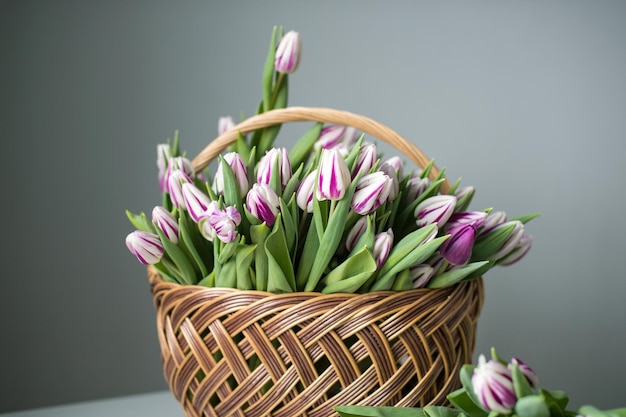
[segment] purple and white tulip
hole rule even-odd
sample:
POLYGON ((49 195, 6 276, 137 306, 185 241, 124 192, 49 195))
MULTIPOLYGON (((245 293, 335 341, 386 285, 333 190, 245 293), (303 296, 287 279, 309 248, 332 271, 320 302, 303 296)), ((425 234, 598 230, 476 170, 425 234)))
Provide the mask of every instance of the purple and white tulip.
POLYGON ((515 263, 524 257, 528 253, 531 248, 532 244, 532 236, 525 233, 521 236, 518 244, 516 248, 499 263, 500 266, 509 266, 515 263))
POLYGON ((390 181, 390 189, 387 197, 387 201, 391 202, 398 196, 399 190, 399 184, 398 173, 396 169, 392 164, 384 163, 380 166, 379 170, 384 173, 389 177, 390 181))
POLYGON ((486 361, 484 355, 480 355, 478 364, 474 370, 471 380, 473 389, 481 405, 488 411, 493 411, 502 414, 509 414, 513 409, 517 400, 512 379, 511 372, 505 365, 495 360, 486 361))
MULTIPOLYGON (((270 185, 272 176, 276 165, 278 167, 278 171, 275 175, 279 176, 282 189, 284 189, 292 175, 292 171, 288 153, 286 148, 271 148, 259 161, 257 171, 257 182, 260 184, 266 184, 270 185)), ((278 192, 280 190, 274 190, 278 192)))
POLYGON ((351 204, 352 209, 357 213, 361 215, 369 214, 379 208, 388 198, 393 186, 393 180, 386 174, 380 171, 378 171, 365 175, 358 180, 351 204))
POLYGON ((483 225, 480 235, 483 235, 492 230, 497 226, 506 222, 508 217, 504 211, 493 212, 489 213, 483 225))
POLYGON ((339 200, 343 198, 351 181, 351 177, 347 165, 338 149, 324 149, 321 155, 321 159, 319 167, 319 172, 316 191, 316 196, 318 200, 339 200))
POLYGON ((235 207, 230 206, 223 210, 215 210, 208 218, 209 225, 214 229, 215 234, 222 242, 227 243, 231 242, 237 237, 237 227, 241 222, 241 216, 235 207))
POLYGON ((162 192, 166 190, 166 182, 167 162, 171 156, 170 153, 170 144, 157 144, 157 164, 158 170, 159 190, 162 192))
POLYGON ((234 119, 230 116, 223 116, 218 119, 218 135, 220 135, 229 130, 233 128, 235 125, 234 119))
POLYGON ((348 234, 346 238, 346 248, 350 253, 356 245, 356 244, 363 234, 367 230, 368 222, 368 217, 360 217, 355 224, 351 229, 348 234))
POLYGON ((449 230, 450 237, 442 243, 439 249, 440 254, 452 265, 464 265, 470 260, 474 243, 476 238, 477 227, 472 223, 466 223, 457 225, 449 230))
POLYGON ((299 208, 308 213, 313 213, 313 200, 318 172, 316 169, 306 176, 300 185, 297 191, 296 196, 296 202, 299 208))
POLYGON ((182 186, 187 183, 191 183, 192 179, 181 170, 175 170, 168 173, 170 174, 167 176, 166 189, 174 206, 180 209, 186 209, 186 205, 183 197, 182 190, 182 186))
POLYGON ((421 178, 418 176, 414 176, 407 181, 405 191, 406 189, 406 195, 407 201, 413 201, 427 189, 431 184, 431 180, 428 178, 421 178))
POLYGON ((357 136, 357 130, 351 127, 340 125, 330 125, 323 128, 318 139, 314 145, 314 150, 325 149, 336 149, 349 147, 354 144, 357 136))
POLYGON ((377 150, 376 146, 372 143, 367 142, 362 144, 357 157, 357 161, 354 169, 352 173, 352 179, 360 172, 365 176, 372 168, 377 160, 377 150))
POLYGON ((524 234, 524 225, 519 221, 510 221, 501 224, 497 226, 493 229, 491 229, 495 231, 501 228, 509 227, 513 224, 513 228, 505 241, 502 245, 490 258, 494 260, 499 260, 504 258, 511 253, 519 244, 521 239, 524 234))
POLYGON ((401 179, 399 178, 403 178, 404 164, 402 160, 399 156, 392 156, 384 161, 381 165, 381 167, 385 165, 387 165, 391 167, 395 173, 396 178, 401 179))
POLYGON ((152 220, 155 225, 159 228, 168 239, 177 245, 179 238, 179 229, 178 222, 174 216, 167 210, 161 206, 155 206, 152 212, 152 220))
POLYGON ((451 195, 438 195, 428 198, 417 205, 414 213, 416 220, 417 226, 420 227, 435 223, 441 228, 446 223, 453 213, 457 200, 455 196, 451 195))
POLYGON ((162 243, 157 235, 153 233, 144 231, 137 230, 127 235, 125 242, 127 247, 131 253, 135 255, 142 264, 149 265, 158 263, 161 259, 164 253, 164 249, 162 243))
POLYGON ((276 49, 274 67, 277 72, 289 74, 295 72, 298 68, 301 56, 301 40, 298 32, 290 31, 285 33, 278 45, 276 49))
POLYGON ((430 280, 433 276, 435 271, 433 267, 429 265, 425 264, 420 264, 410 267, 409 271, 413 284, 413 288, 423 288, 430 280))
POLYGON ((180 156, 176 157, 169 157, 167 164, 167 171, 166 176, 169 176, 173 171, 177 170, 181 170, 189 177, 193 179, 197 175, 190 160, 187 158, 180 156))
POLYGON ((539 380, 537 375, 535 371, 531 367, 521 360, 519 358, 513 357, 508 367, 512 370, 513 366, 517 365, 519 369, 524 375, 529 384, 533 388, 539 388, 539 380))
POLYGON ((186 208, 191 217, 194 222, 198 223, 200 219, 204 216, 211 207, 212 200, 205 193, 192 183, 184 183, 182 186, 182 193, 186 208))
POLYGON ((447 231, 464 224, 472 224, 478 230, 484 223, 487 217, 487 213, 481 212, 471 211, 473 212, 459 212, 453 213, 447 222, 446 221, 445 230, 447 231))
POLYGON ((375 236, 374 240, 373 255, 376 262, 377 268, 379 268, 385 263, 393 245, 394 235, 392 229, 388 229, 386 232, 380 233, 375 236))
POLYGON ((255 183, 252 188, 248 193, 246 199, 246 205, 248 210, 253 216, 262 221, 267 223, 268 226, 273 225, 278 214, 280 205, 279 198, 275 191, 268 185, 255 183))
POLYGON ((224 161, 230 166, 238 186, 240 192, 240 196, 243 197, 248 193, 248 179, 247 168, 243 160, 240 155, 234 152, 229 152, 223 156, 223 160, 218 165, 214 179, 213 186, 213 190, 218 194, 224 194, 224 180, 222 163, 224 161))

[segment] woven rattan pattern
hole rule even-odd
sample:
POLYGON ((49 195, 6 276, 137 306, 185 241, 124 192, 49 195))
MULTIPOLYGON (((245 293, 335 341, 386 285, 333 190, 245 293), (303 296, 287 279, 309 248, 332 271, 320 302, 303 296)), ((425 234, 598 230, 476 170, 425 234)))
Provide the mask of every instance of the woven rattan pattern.
POLYGON ((344 404, 418 406, 445 403, 445 395, 459 387, 458 372, 463 363, 471 362, 477 321, 483 302, 482 278, 443 289, 325 295, 316 293, 271 294, 262 292, 178 285, 164 282, 153 267, 149 267, 148 273, 157 313, 157 324, 165 376, 174 395, 180 401, 187 416, 263 416, 290 417, 297 416, 324 417, 335 415, 332 406, 344 404))

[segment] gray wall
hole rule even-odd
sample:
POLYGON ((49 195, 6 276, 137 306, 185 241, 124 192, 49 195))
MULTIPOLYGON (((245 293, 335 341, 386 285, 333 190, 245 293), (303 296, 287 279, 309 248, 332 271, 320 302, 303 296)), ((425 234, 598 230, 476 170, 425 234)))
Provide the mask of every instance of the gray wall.
POLYGON ((155 146, 180 128, 183 147, 193 156, 213 137, 219 115, 253 113, 260 94, 260 76, 272 25, 281 24, 301 32, 305 49, 301 69, 292 77, 291 104, 334 107, 368 115, 391 126, 416 143, 448 170, 450 177, 479 189, 473 207, 503 209, 514 215, 541 211, 543 215, 528 226, 536 241, 533 251, 520 265, 490 271, 486 278, 486 302, 479 328, 477 353, 496 346, 505 358, 516 354, 535 366, 544 386, 569 391, 574 407, 589 402, 605 408, 625 405, 626 281, 624 274, 624 206, 626 97, 626 1, 499 2, 247 1, 216 2, 76 1, 0 1, 0 130, 2 137, 2 288, 0 292, 0 411, 166 389, 160 366, 153 310, 144 270, 124 247, 124 236, 132 230, 123 210, 148 211, 159 201, 156 185, 155 146))

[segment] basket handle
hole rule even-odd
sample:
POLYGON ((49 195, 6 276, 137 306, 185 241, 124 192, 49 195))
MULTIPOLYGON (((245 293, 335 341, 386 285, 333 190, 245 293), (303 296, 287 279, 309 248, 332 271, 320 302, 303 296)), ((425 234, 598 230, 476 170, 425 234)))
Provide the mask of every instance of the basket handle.
MULTIPOLYGON (((203 169, 228 146, 236 141, 239 131, 243 136, 256 130, 278 124, 290 122, 308 121, 349 126, 378 138, 391 145, 413 161, 416 165, 422 169, 430 162, 429 158, 417 147, 390 128, 368 117, 344 111, 329 108, 307 107, 290 107, 281 109, 272 110, 252 116, 238 124, 233 128, 223 133, 211 142, 193 159, 192 164, 197 171, 203 169)), ((441 187, 441 192, 446 194, 451 186, 446 178, 441 187)), ((439 173, 439 169, 433 166, 429 176, 433 180, 439 173)))

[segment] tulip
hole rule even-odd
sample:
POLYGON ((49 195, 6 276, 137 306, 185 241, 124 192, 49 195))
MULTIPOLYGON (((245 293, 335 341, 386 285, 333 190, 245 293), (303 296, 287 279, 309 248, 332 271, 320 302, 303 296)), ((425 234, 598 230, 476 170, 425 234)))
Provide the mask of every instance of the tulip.
POLYGON ((296 202, 298 206, 304 211, 308 213, 313 213, 313 201, 316 179, 317 181, 318 171, 314 170, 306 176, 300 185, 296 194, 296 202))
POLYGON ((241 197, 244 197, 248 191, 248 177, 246 165, 240 155, 234 152, 229 152, 223 156, 223 160, 218 165, 214 179, 213 190, 218 194, 224 194, 224 183, 222 163, 226 162, 230 167, 237 182, 241 197))
POLYGON ((182 190, 182 185, 186 183, 191 183, 190 177, 185 174, 182 170, 175 170, 170 172, 166 183, 166 189, 174 206, 181 209, 186 209, 186 205, 183 197, 182 190))
POLYGON ((403 163, 402 159, 398 156, 393 156, 384 161, 381 165, 381 167, 386 165, 390 167, 395 173, 396 178, 401 179, 399 178, 403 178, 403 163))
POLYGON ((428 178, 421 178, 418 176, 414 176, 408 180, 405 188, 407 201, 413 201, 427 189, 431 184, 431 180, 428 178))
POLYGON ((429 198, 421 202, 416 208, 414 213, 415 215, 417 226, 422 227, 436 222, 440 229, 445 224, 452 214, 456 204, 456 197, 451 195, 438 195, 429 198))
POLYGON ((348 147, 352 145, 356 139, 357 131, 351 127, 339 125, 330 125, 323 128, 318 139, 314 145, 314 149, 318 150, 321 149, 334 149, 344 147, 348 147))
POLYGON ((163 207, 159 206, 155 206, 152 212, 152 220, 155 225, 160 229, 169 240, 176 244, 178 243, 179 235, 179 231, 178 222, 174 216, 167 210, 163 207))
POLYGON ((158 263, 161 259, 164 253, 164 248, 159 238, 156 234, 149 232, 137 230, 129 234, 126 238, 126 245, 131 253, 135 255, 142 264, 149 265, 158 263))
POLYGON ((376 162, 377 158, 377 149, 375 145, 371 143, 363 143, 358 153, 356 165, 352 173, 352 179, 360 172, 364 175, 369 172, 376 162))
POLYGON ((493 212, 489 213, 483 225, 483 229, 482 229, 480 234, 481 236, 492 230, 495 227, 507 221, 507 214, 503 211, 493 212))
POLYGON ((524 375, 529 384, 533 388, 538 388, 539 384, 539 380, 537 375, 535 371, 528 365, 518 358, 513 357, 510 364, 508 365, 509 369, 512 369, 514 365, 517 365, 519 369, 524 375))
MULTIPOLYGON (((271 185, 271 179, 274 174, 279 176, 282 189, 284 189, 292 175, 291 166, 287 150, 284 148, 272 148, 259 160, 257 172, 257 182, 261 184, 266 184, 271 185), (278 172, 274 173, 275 166, 278 166, 278 172)), ((274 190, 278 192, 280 190, 274 190)))
POLYGON ((296 71, 298 67, 301 55, 301 40, 298 32, 293 31, 289 31, 281 39, 276 49, 274 66, 277 72, 282 73, 290 74, 296 71))
POLYGON ((409 271, 413 284, 413 288, 422 288, 426 286, 426 285, 433 276, 435 271, 433 267, 429 265, 425 264, 421 264, 410 267, 409 271))
POLYGON ((351 229, 348 234, 346 240, 346 248, 350 253, 356 245, 356 244, 363 234, 367 230, 368 222, 368 217, 360 217, 355 224, 351 229))
POLYGON ((319 167, 319 173, 316 191, 317 200, 339 200, 343 198, 347 188, 351 181, 350 173, 345 161, 338 150, 334 149, 324 149, 321 155, 321 159, 319 167))
POLYGON ((394 234, 391 228, 385 232, 375 235, 374 242, 373 255, 376 261, 377 268, 380 268, 385 262, 390 252, 391 248, 393 244, 394 234))
POLYGON ((391 202, 396 198, 399 192, 399 183, 398 174, 396 170, 393 165, 383 163, 380 167, 379 170, 384 173, 389 177, 390 181, 390 187, 389 192, 387 197, 387 201, 391 202))
POLYGON ((165 191, 166 187, 166 179, 167 161, 170 157, 170 144, 158 144, 157 147, 157 162, 158 172, 159 188, 161 192, 165 191))
POLYGON ((477 229, 474 224, 470 223, 465 224, 460 224, 450 230, 450 237, 442 243, 439 249, 440 254, 452 265, 465 265, 470 259, 474 243, 476 238, 476 233, 477 229))
POLYGON ((208 209, 212 207, 210 197, 192 183, 184 183, 182 186, 182 192, 186 207, 193 221, 197 223, 203 215, 205 215, 208 209))
POLYGON ((246 199, 246 205, 248 210, 253 216, 262 221, 267 223, 268 226, 274 225, 279 209, 280 204, 278 195, 276 193, 269 185, 255 183, 252 188, 248 193, 246 199))
POLYGON ((216 210, 208 218, 209 223, 215 232, 215 234, 219 239, 225 243, 233 242, 237 235, 237 227, 241 222, 241 216, 235 207, 230 206, 223 210, 216 210))
POLYGON ((233 128, 235 125, 233 118, 229 116, 224 116, 226 117, 220 117, 218 120, 218 135, 220 135, 229 130, 233 128))
POLYGON ((509 235, 505 241, 502 245, 489 259, 498 260, 502 259, 513 252, 513 251, 518 245, 524 233, 524 228, 523 224, 519 221, 508 221, 510 222, 503 223, 497 226, 493 230, 495 231, 500 228, 507 227, 514 226, 509 235))
POLYGON ((170 175, 172 171, 178 170, 182 170, 187 176, 191 178, 195 178, 196 173, 189 159, 181 156, 177 157, 171 157, 168 159, 166 176, 170 175))
POLYGON ((491 411, 503 414, 509 414, 513 409, 517 400, 510 370, 503 364, 495 360, 486 361, 484 355, 480 355, 478 364, 474 370, 471 380, 472 387, 480 403, 487 411, 491 411))
POLYGON ((487 217, 487 212, 477 212, 461 212, 453 213, 449 219, 446 223, 445 228, 446 231, 450 230, 460 225, 465 224, 471 224, 477 229, 481 227, 484 223, 487 217))
POLYGON ((354 211, 361 215, 369 214, 377 209, 387 200, 393 186, 391 177, 380 171, 365 175, 359 179, 351 202, 351 206, 354 211))
POLYGON ((532 236, 524 233, 521 237, 517 246, 514 250, 499 263, 500 266, 509 266, 515 263, 524 257, 529 251, 532 245, 532 236))

